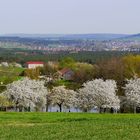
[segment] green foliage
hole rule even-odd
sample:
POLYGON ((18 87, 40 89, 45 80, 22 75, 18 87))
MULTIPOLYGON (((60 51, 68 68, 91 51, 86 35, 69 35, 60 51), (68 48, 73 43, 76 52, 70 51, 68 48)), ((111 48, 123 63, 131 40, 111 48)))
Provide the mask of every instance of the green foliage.
POLYGON ((50 89, 52 89, 54 87, 59 86, 63 86, 63 85, 68 89, 76 90, 80 88, 82 85, 80 83, 72 82, 74 81, 60 80, 56 80, 58 81, 53 81, 49 82, 46 86, 50 89))
POLYGON ((76 63, 74 70, 74 74, 73 79, 74 82, 83 84, 85 82, 91 80, 95 77, 96 71, 95 66, 92 65, 87 63, 76 63))
POLYGON ((39 79, 40 73, 40 68, 38 67, 39 68, 31 69, 26 69, 24 72, 24 76, 29 77, 31 79, 39 79))
POLYGON ((0 91, 1 93, 4 89, 5 91, 5 85, 6 85, 13 82, 14 81, 19 80, 21 78, 20 75, 23 71, 24 69, 23 68, 11 67, 0 67, 0 91))
POLYGON ((0 110, 2 107, 6 107, 14 105, 14 104, 5 97, 1 95, 0 96, 0 110))
POLYGON ((140 77, 140 55, 129 55, 124 57, 123 56, 123 61, 125 69, 124 74, 125 72, 125 77, 127 78, 131 78, 136 76, 139 77, 140 77))
POLYGON ((67 57, 73 58, 75 61, 84 62, 95 64, 95 63, 100 62, 104 60, 107 60, 113 57, 117 57, 124 56, 130 54, 139 54, 139 52, 126 52, 108 51, 90 52, 85 51, 85 52, 72 53, 66 52, 49 53, 42 51, 32 50, 14 49, 1 49, 0 47, 0 61, 17 62, 21 63, 22 64, 26 63, 28 61, 41 61, 45 62, 52 61, 59 61, 67 57))
POLYGON ((123 95, 124 93, 124 91, 122 87, 124 87, 125 83, 125 79, 126 79, 124 71, 125 71, 124 65, 124 61, 123 63, 122 58, 113 58, 111 59, 110 59, 106 61, 107 60, 98 63, 95 68, 96 69, 95 71, 96 75, 95 73, 95 78, 101 78, 106 80, 107 79, 112 79, 116 81, 117 82, 118 90, 118 95, 123 95))
POLYGON ((59 66, 60 69, 65 68, 69 68, 74 69, 75 67, 76 62, 75 61, 74 59, 70 57, 65 57, 67 58, 64 58, 60 61, 59 66))
POLYGON ((45 66, 41 68, 40 69, 41 76, 42 75, 52 76, 52 78, 54 74, 58 71, 58 67, 57 64, 51 64, 47 63, 46 65, 45 63, 45 66))
POLYGON ((140 128, 139 129, 140 121, 140 117, 139 115, 123 114, 114 115, 108 114, 74 113, 0 113, 0 128, 1 132, 0 139, 8 140, 10 139, 19 140, 28 140, 26 139, 34 140, 32 139, 40 140, 44 139, 51 140, 103 140, 138 140, 140 136, 140 132, 139 134, 140 128))

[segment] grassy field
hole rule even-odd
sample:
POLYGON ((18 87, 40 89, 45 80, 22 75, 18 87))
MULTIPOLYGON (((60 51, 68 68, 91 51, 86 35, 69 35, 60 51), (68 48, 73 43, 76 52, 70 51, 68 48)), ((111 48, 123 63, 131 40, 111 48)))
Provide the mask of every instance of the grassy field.
POLYGON ((24 70, 23 68, 9 67, 0 67, 0 82, 4 82, 5 83, 7 81, 14 81, 19 79, 20 78, 19 74, 24 70))
POLYGON ((95 114, 73 113, 0 113, 0 140, 139 140, 140 138, 140 116, 138 115, 130 115, 126 114, 122 115, 100 114, 95 114))
POLYGON ((17 81, 18 80, 22 78, 19 76, 23 71, 24 69, 23 68, 13 67, 1 67, 0 65, 0 92, 4 91, 6 89, 5 85, 6 85, 13 82, 13 81, 17 81))

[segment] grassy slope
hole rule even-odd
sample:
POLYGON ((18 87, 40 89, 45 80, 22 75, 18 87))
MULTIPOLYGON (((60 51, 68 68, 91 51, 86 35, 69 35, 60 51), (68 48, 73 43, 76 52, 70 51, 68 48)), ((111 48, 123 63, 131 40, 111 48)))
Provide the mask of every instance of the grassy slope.
POLYGON ((6 85, 13 82, 14 81, 16 81, 22 78, 18 75, 24 70, 23 68, 9 67, 0 67, 0 84, 1 84, 2 81, 3 85, 0 85, 0 92, 0 93, 5 90, 6 87, 4 86, 6 85))
POLYGON ((140 116, 138 115, 113 115, 105 114, 107 115, 76 113, 77 114, 71 113, 0 113, 0 139, 3 140, 58 140, 138 140, 140 137, 140 116))
POLYGON ((7 80, 11 81, 8 79, 14 80, 12 81, 17 80, 20 78, 19 75, 23 70, 23 68, 9 67, 0 67, 0 81, 3 82, 7 80))

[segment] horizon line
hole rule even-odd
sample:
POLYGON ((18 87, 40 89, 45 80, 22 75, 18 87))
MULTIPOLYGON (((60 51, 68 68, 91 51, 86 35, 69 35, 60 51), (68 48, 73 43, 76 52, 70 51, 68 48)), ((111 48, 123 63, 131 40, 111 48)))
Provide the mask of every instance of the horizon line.
POLYGON ((106 33, 102 32, 104 33, 4 33, 0 34, 1 35, 88 35, 92 34, 90 35, 94 34, 98 35, 103 34, 110 34, 114 35, 112 34, 117 35, 131 35, 140 34, 140 33, 106 33))

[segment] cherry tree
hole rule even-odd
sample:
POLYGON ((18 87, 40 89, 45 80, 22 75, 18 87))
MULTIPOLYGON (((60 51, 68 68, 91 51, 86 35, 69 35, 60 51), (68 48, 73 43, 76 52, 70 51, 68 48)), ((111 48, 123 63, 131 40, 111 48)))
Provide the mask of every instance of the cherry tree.
POLYGON ((35 109, 38 110, 45 108, 46 102, 47 89, 44 85, 44 81, 35 80, 27 79, 29 78, 24 78, 24 79, 17 81, 14 82, 8 85, 7 84, 7 89, 6 91, 2 93, 5 97, 12 101, 16 105, 16 109, 19 108, 23 109, 23 107, 25 108, 29 108, 33 110, 35 109))
POLYGON ((127 83, 124 88, 125 90, 125 95, 127 99, 127 102, 132 105, 134 109, 134 113, 136 113, 136 107, 140 107, 140 78, 137 78, 133 79, 127 80, 127 83))
POLYGON ((74 106, 76 107, 74 108, 79 108, 80 109, 84 112, 87 112, 91 110, 94 106, 93 93, 89 91, 90 90, 86 87, 80 89, 79 90, 76 94, 75 97, 75 101, 76 99, 74 106))
POLYGON ((116 82, 113 80, 108 80, 104 81, 101 79, 95 79, 95 80, 87 82, 83 84, 83 88, 79 90, 79 93, 77 97, 78 101, 78 104, 80 108, 83 108, 83 110, 88 111, 92 109, 94 107, 98 107, 98 109, 105 108, 112 108, 116 109, 116 110, 120 108, 120 101, 118 97, 116 94, 117 89, 116 82))
POLYGON ((62 111, 62 107, 66 107, 70 108, 73 104, 75 99, 74 97, 75 93, 73 90, 69 90, 67 89, 63 86, 58 86, 60 87, 55 87, 52 89, 51 96, 52 104, 54 105, 58 105, 61 113, 62 111))

